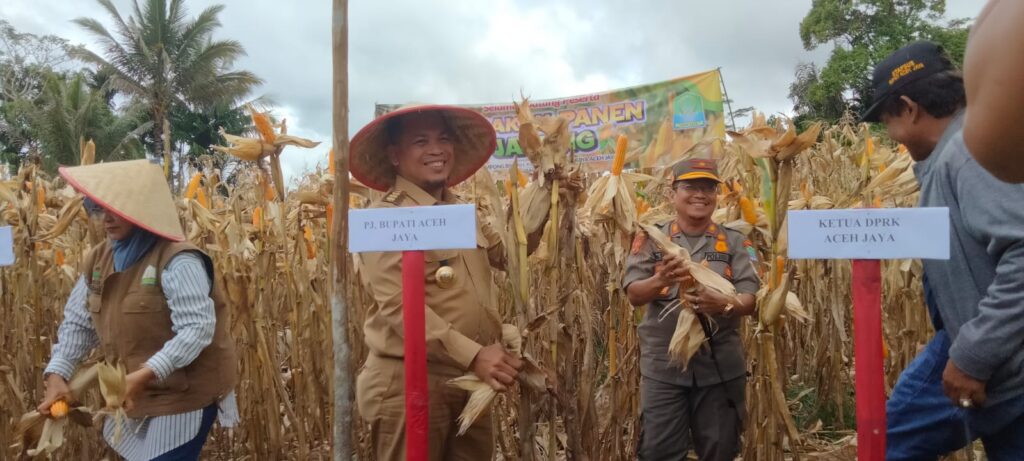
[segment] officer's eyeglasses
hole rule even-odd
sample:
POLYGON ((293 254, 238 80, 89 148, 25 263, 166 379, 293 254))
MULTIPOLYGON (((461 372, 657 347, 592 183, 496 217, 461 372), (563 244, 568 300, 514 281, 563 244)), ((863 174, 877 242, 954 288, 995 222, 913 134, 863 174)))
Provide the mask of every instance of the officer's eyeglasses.
POLYGON ((716 194, 719 190, 719 183, 702 183, 681 181, 676 184, 676 190, 681 190, 690 193, 702 192, 706 194, 716 194))

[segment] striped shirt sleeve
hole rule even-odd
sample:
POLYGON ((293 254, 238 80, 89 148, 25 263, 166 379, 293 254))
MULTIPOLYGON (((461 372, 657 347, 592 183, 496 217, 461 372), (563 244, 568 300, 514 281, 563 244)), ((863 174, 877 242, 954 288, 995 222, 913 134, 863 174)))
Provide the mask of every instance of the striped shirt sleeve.
POLYGON ((174 256, 164 270, 161 279, 161 285, 171 312, 172 330, 175 335, 156 353, 147 360, 145 366, 153 370, 159 380, 164 380, 173 372, 188 365, 197 358, 201 351, 212 342, 216 324, 215 304, 210 296, 211 288, 211 281, 201 257, 193 253, 186 252, 174 256))
POLYGON ((92 349, 98 345, 99 340, 87 309, 88 288, 84 277, 80 277, 73 288, 66 303, 64 311, 64 318, 58 329, 57 336, 57 341, 52 348, 50 361, 43 374, 55 373, 61 376, 66 380, 70 380, 79 363, 92 349))

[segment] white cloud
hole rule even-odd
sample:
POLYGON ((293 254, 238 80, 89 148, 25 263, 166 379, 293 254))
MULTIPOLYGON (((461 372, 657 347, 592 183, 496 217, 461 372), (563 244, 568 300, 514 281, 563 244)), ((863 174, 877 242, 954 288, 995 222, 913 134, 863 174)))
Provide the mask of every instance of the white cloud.
MULTIPOLYGON (((684 2, 676 0, 623 1, 519 0, 474 1, 356 0, 350 2, 350 135, 371 120, 374 103, 434 102, 467 104, 510 101, 522 92, 537 99, 554 98, 655 82, 720 67, 734 107, 753 106, 768 113, 791 111, 788 90, 796 63, 803 61, 825 62, 829 50, 804 51, 798 36, 799 23, 810 7, 811 0, 767 3, 759 0, 734 0, 726 2, 684 2)), ((291 133, 323 142, 316 150, 288 148, 283 155, 283 167, 291 179, 325 159, 332 141, 331 82, 331 1, 321 0, 286 3, 268 0, 188 0, 192 15, 217 2, 226 5, 216 37, 239 40, 249 53, 236 66, 255 72, 267 82, 257 93, 269 95, 276 103, 275 116, 288 118, 291 133)), ((57 34, 77 43, 94 43, 91 37, 69 21, 85 15, 111 24, 103 8, 90 0, 5 0, 0 3, 0 16, 24 32, 57 34)), ((948 0, 947 17, 973 17, 982 6, 975 0, 948 0)), ((132 10, 128 0, 113 0, 125 16, 132 10)))

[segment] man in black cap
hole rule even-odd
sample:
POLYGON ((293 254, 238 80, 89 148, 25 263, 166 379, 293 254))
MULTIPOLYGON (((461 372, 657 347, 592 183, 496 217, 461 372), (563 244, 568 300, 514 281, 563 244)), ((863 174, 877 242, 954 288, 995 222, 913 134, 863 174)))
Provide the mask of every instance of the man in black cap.
POLYGON ((937 334, 901 375, 887 403, 887 460, 935 459, 981 436, 990 460, 1021 459, 1024 448, 1024 276, 1024 186, 1002 183, 979 166, 965 148, 962 129, 966 102, 962 77, 945 55, 941 47, 931 42, 915 42, 896 51, 876 67, 873 78, 875 100, 861 119, 885 123, 890 138, 905 145, 915 162, 914 170, 921 186, 920 207, 949 207, 951 223, 951 251, 949 261, 924 260, 924 288, 927 306, 937 334))
POLYGON ((689 450, 691 437, 700 461, 732 461, 738 455, 745 412, 746 365, 738 329, 744 316, 754 313, 759 282, 754 267, 756 254, 750 241, 741 233, 712 222, 720 181, 715 162, 707 159, 682 160, 674 166, 671 198, 677 214, 676 218, 660 224, 659 229, 676 243, 689 251, 694 261, 700 261, 733 283, 738 294, 732 298, 707 289, 692 293, 679 293, 679 283, 690 277, 681 260, 660 252, 643 232, 637 234, 628 257, 623 286, 631 304, 635 306, 648 305, 640 327, 642 432, 638 455, 641 460, 683 460, 689 450), (710 341, 691 359, 686 370, 668 355, 669 345, 677 324, 678 310, 669 312, 671 304, 681 297, 692 305, 710 341))

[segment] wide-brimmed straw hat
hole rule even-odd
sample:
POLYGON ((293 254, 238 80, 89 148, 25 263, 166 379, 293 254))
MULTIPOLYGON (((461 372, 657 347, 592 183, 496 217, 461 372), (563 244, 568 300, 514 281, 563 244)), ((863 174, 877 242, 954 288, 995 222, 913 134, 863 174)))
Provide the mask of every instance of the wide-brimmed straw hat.
POLYGON ((481 167, 485 164, 496 149, 496 133, 491 123, 481 114, 473 110, 461 107, 440 105, 408 105, 374 119, 353 137, 350 146, 350 170, 353 176, 362 183, 371 188, 382 191, 388 190, 394 183, 396 172, 387 153, 389 142, 387 130, 388 121, 405 115, 428 112, 439 112, 454 135, 454 164, 447 185, 453 186, 469 178, 481 167))
POLYGON ((89 198, 98 205, 124 219, 136 226, 166 239, 177 242, 184 241, 185 236, 180 223, 173 197, 164 177, 162 168, 146 160, 131 160, 105 163, 74 167, 59 167, 59 174, 76 190, 89 198))

